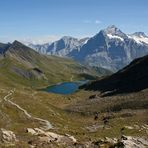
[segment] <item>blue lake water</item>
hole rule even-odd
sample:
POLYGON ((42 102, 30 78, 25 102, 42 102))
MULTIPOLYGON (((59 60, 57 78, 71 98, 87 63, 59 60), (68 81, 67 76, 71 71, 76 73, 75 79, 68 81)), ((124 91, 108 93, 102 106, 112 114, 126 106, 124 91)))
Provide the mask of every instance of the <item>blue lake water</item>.
POLYGON ((75 92, 80 88, 78 87, 88 82, 88 80, 84 80, 80 81, 70 82, 65 82, 55 85, 50 86, 42 90, 50 93, 61 94, 65 94, 63 95, 70 94, 71 94, 75 92))

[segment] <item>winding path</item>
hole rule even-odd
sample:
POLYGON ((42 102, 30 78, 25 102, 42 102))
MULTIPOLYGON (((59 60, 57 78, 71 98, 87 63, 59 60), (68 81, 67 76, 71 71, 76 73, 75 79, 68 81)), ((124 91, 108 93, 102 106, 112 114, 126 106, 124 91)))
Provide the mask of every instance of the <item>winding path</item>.
POLYGON ((42 119, 37 117, 33 117, 30 113, 26 112, 28 111, 24 109, 17 104, 8 99, 8 97, 9 97, 15 92, 12 90, 8 92, 8 94, 4 97, 4 101, 8 102, 12 105, 16 107, 23 112, 24 112, 24 113, 28 118, 32 118, 32 119, 40 121, 40 122, 45 125, 42 127, 41 128, 45 130, 48 130, 52 128, 52 127, 51 123, 47 120, 42 119))

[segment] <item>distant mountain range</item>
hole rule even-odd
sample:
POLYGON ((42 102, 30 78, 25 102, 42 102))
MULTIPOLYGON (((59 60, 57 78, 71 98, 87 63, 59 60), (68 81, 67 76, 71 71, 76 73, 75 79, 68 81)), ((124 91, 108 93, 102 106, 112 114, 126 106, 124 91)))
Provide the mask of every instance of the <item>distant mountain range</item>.
POLYGON ((66 36, 57 41, 54 42, 41 45, 37 45, 29 44, 30 47, 43 54, 54 55, 62 57, 69 57, 74 59, 80 62, 81 63, 96 67, 100 67, 114 71, 116 71, 122 68, 128 64, 133 60, 136 58, 141 57, 148 54, 148 36, 147 36, 142 32, 137 32, 133 34, 127 35, 129 34, 124 33, 119 29, 116 26, 112 25, 103 30, 102 30, 94 36, 89 38, 85 38, 80 40, 76 38, 66 36))
POLYGON ((26 44, 30 47, 34 49, 40 53, 44 54, 53 55, 64 57, 66 56, 69 57, 74 57, 75 53, 78 53, 83 45, 87 43, 86 42, 90 39, 88 38, 84 38, 79 40, 79 39, 68 36, 65 36, 63 37, 59 40, 52 43, 48 43, 41 45, 37 45, 30 43, 32 44, 26 44))

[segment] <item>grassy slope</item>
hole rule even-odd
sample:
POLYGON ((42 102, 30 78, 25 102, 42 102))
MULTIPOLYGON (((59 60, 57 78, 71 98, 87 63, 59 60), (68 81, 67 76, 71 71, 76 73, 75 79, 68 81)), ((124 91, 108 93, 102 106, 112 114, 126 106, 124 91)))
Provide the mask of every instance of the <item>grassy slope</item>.
POLYGON ((74 79, 76 79, 80 78, 78 74, 81 68, 78 64, 73 61, 66 59, 58 59, 58 61, 56 57, 49 57, 46 59, 44 59, 45 63, 38 63, 33 67, 39 67, 44 73, 48 80, 44 79, 39 80, 34 78, 28 79, 21 76, 14 72, 13 72, 11 68, 15 65, 17 68, 22 69, 26 71, 29 71, 33 68, 29 68, 23 64, 19 63, 13 59, 10 59, 9 57, 2 60, 1 61, 0 75, 1 75, 0 79, 1 83, 6 84, 6 86, 13 85, 11 86, 15 85, 16 81, 18 84, 27 85, 35 85, 33 86, 42 85, 46 85, 55 83, 63 81, 69 81, 72 75, 74 75, 74 79), (8 84, 5 83, 9 82, 8 83, 8 84))
MULTIPOLYGON (((97 100, 91 101, 89 108, 85 108, 88 104, 88 96, 94 94, 94 92, 86 92, 80 91, 75 94, 66 96, 61 95, 57 95, 34 91, 29 89, 27 90, 17 89, 13 97, 12 101, 18 104, 25 109, 34 116, 49 120, 54 127, 53 131, 57 133, 63 134, 67 133, 73 135, 80 141, 90 141, 90 139, 95 140, 99 138, 108 137, 115 137, 119 138, 121 133, 120 130, 125 126, 132 126, 137 125, 141 128, 143 124, 147 124, 147 110, 141 109, 143 110, 122 110, 115 112, 106 113, 106 111, 101 111, 103 112, 99 114, 99 118, 96 122, 94 119, 94 114, 93 116, 94 111, 100 111, 100 107, 102 107, 102 103, 97 100), (87 127, 92 127, 93 125, 98 126, 102 126, 103 124, 102 118, 107 115, 109 115, 112 117, 109 121, 108 128, 104 129, 100 128, 93 132, 88 131, 87 127), (78 107, 74 112, 66 111, 65 110, 69 105, 73 106, 78 107), (81 110, 81 114, 79 114, 79 106, 81 110), (80 104, 81 101, 85 102, 85 104, 80 104), (90 114, 83 115, 89 111, 90 114)), ((26 128, 31 127, 39 127, 41 126, 39 122, 32 121, 27 119, 26 116, 15 107, 6 102, 2 101, 0 104, 4 107, 0 110, 4 116, 0 121, 0 126, 4 128, 9 129, 15 132, 22 140, 27 142, 30 137, 25 131, 26 128)), ((134 130, 125 130, 125 135, 146 136, 146 131, 144 130, 132 129, 134 130)), ((8 90, 4 90, 6 91, 1 92, 1 100, 6 95, 8 90)), ((137 96, 133 93, 133 97, 137 96)), ((108 108, 109 105, 105 106, 108 108)), ((120 97, 117 96, 116 99, 120 97)), ((110 98, 105 98, 108 99, 110 98)))
POLYGON ((15 41, 5 54, 5 57, 0 60, 0 76, 1 86, 13 86, 17 87, 19 85, 32 87, 34 88, 41 87, 56 83, 63 81, 70 81, 73 76, 73 80, 85 78, 85 75, 82 75, 84 70, 89 72, 89 70, 75 62, 75 61, 68 59, 51 56, 46 56, 38 54, 38 53, 31 49, 16 41, 15 41), (44 77, 39 78, 35 76, 32 72, 34 68, 36 68, 40 69, 43 73, 44 77), (14 71, 14 68, 20 71, 20 72, 31 73, 31 77, 26 77, 14 71))

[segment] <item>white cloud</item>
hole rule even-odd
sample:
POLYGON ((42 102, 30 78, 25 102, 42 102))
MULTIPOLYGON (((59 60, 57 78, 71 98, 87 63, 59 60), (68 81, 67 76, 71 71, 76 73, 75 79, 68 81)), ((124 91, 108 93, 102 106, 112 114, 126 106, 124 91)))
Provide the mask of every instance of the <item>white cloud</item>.
POLYGON ((98 24, 103 23, 99 20, 84 20, 83 23, 88 24, 98 24))
POLYGON ((61 38, 61 36, 56 36, 50 35, 52 36, 47 36, 33 37, 28 37, 20 39, 17 39, 20 41, 27 44, 28 43, 37 44, 41 44, 50 43, 55 41, 61 38))
POLYGON ((95 24, 100 24, 102 22, 99 20, 95 20, 95 24))
POLYGON ((17 40, 23 43, 27 44, 31 43, 35 44, 39 44, 50 43, 57 40, 61 38, 63 36, 48 35, 44 35, 46 36, 40 36, 34 37, 28 36, 30 37, 19 37, 5 36, 0 36, 0 42, 5 43, 11 42, 9 43, 11 43, 15 40, 17 40))

